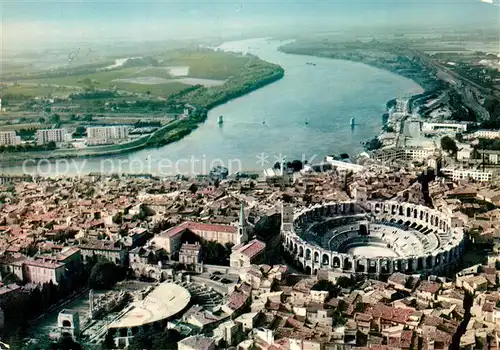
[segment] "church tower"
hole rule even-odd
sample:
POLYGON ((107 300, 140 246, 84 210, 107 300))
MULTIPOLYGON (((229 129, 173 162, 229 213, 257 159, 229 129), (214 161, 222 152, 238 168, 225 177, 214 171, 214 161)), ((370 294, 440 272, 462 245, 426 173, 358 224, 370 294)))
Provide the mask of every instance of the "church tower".
POLYGON ((239 224, 238 222, 239 239, 239 243, 242 244, 243 242, 243 244, 248 242, 248 234, 246 224, 244 209, 244 203, 242 200, 240 203, 239 224))
POLYGON ((281 214, 281 220, 282 218, 281 227, 281 233, 282 233, 286 231, 291 231, 293 226, 294 214, 294 210, 292 206, 290 204, 286 203, 282 203, 281 214))

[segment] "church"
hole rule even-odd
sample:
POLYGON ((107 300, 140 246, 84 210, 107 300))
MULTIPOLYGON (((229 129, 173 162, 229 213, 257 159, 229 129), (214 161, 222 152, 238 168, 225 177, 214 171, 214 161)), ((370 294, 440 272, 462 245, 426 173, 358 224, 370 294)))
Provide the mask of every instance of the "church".
POLYGON ((169 229, 155 236, 151 241, 155 246, 163 248, 167 254, 172 255, 179 251, 180 247, 184 243, 183 238, 184 234, 189 232, 207 241, 215 241, 223 245, 230 243, 237 247, 248 242, 249 236, 245 218, 243 202, 241 204, 239 218, 237 224, 229 225, 212 224, 199 222, 186 221, 179 225, 169 229))

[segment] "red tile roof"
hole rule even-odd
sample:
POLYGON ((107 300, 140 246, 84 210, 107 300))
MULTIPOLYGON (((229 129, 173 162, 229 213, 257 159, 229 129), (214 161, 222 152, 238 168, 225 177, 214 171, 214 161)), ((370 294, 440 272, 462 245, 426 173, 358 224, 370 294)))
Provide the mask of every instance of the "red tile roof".
POLYGON ((234 233, 238 232, 238 228, 236 226, 228 225, 207 224, 203 223, 191 222, 186 222, 187 226, 190 230, 209 231, 219 232, 234 233))
POLYGON ((482 311, 489 312, 493 312, 495 305, 495 304, 488 302, 484 303, 484 304, 482 308, 482 311))
POLYGON ((186 231, 187 229, 188 228, 183 225, 185 224, 181 224, 181 225, 171 228, 161 234, 162 236, 166 236, 171 238, 175 237, 180 234, 186 231))
POLYGON ((183 243, 180 249, 183 250, 192 250, 197 251, 201 249, 201 246, 199 244, 195 244, 183 243))
POLYGON ((36 260, 25 260, 24 263, 26 265, 44 268, 52 269, 56 269, 65 266, 63 265, 65 264, 52 261, 36 260))
POLYGON ((434 282, 428 281, 422 281, 422 282, 418 288, 417 289, 422 292, 427 292, 433 294, 434 294, 439 290, 440 286, 440 284, 434 282))
POLYGON ((235 233, 238 231, 238 227, 230 225, 224 225, 212 224, 193 222, 185 222, 162 233, 167 236, 172 238, 182 233, 187 229, 194 231, 211 231, 216 232, 235 233))
POLYGON ((232 310, 237 310, 241 308, 245 305, 248 300, 249 296, 246 295, 240 292, 233 292, 230 296, 229 298, 228 305, 232 310))
POLYGON ((371 314, 375 318, 379 318, 401 324, 405 323, 408 319, 415 311, 411 309, 399 308, 390 307, 382 304, 377 304, 364 313, 371 314))
POLYGON ((368 322, 372 320, 372 315, 361 313, 356 313, 355 317, 355 321, 357 321, 368 322))
POLYGON ((251 241, 246 245, 239 249, 239 252, 244 255, 251 259, 252 258, 262 252, 265 248, 265 243, 255 239, 251 241))
POLYGON ((83 250, 98 250, 115 251, 119 251, 122 249, 119 247, 115 247, 114 242, 98 240, 96 241, 91 241, 85 244, 82 244, 77 247, 83 250))

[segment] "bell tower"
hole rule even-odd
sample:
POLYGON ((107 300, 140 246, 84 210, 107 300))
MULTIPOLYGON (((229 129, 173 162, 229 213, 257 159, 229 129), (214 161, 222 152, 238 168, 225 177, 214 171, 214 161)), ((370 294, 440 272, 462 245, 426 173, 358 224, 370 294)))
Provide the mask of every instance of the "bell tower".
POLYGON ((293 226, 294 215, 294 211, 292 206, 290 204, 286 203, 282 203, 281 214, 282 218, 281 227, 281 232, 287 231, 291 231, 293 226))
POLYGON ((238 226, 239 240, 240 244, 243 243, 247 243, 248 241, 248 234, 246 224, 244 209, 244 202, 242 201, 241 200, 240 205, 239 221, 238 226))

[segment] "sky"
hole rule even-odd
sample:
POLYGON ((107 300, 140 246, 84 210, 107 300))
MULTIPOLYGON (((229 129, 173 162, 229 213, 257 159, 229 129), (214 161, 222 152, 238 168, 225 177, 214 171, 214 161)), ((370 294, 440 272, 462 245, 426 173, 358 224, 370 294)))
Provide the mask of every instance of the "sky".
POLYGON ((171 1, 165 0, 150 1, 128 0, 84 0, 76 1, 68 0, 48 1, 0 0, 2 48, 93 40, 162 40, 207 37, 232 37, 258 31, 271 35, 288 31, 292 34, 316 30, 336 30, 355 26, 368 29, 372 26, 418 26, 425 28, 432 26, 473 26, 500 27, 500 8, 478 0, 304 0, 300 1, 286 0, 244 0, 238 1, 222 0, 216 1, 200 0, 196 1, 188 0, 171 1))

